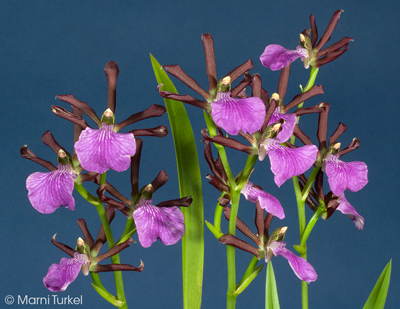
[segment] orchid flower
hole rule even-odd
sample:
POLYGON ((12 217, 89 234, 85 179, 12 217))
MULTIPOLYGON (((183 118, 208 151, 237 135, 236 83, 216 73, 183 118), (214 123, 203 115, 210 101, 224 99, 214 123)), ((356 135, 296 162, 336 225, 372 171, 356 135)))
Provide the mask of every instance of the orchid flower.
POLYGON ((84 102, 77 100, 73 95, 61 95, 57 96, 60 100, 68 103, 90 117, 97 125, 99 129, 92 129, 82 118, 72 114, 60 107, 56 106, 52 106, 52 111, 58 116, 66 119, 80 126, 82 130, 80 134, 79 139, 75 144, 75 152, 81 166, 88 171, 95 172, 102 174, 111 169, 120 172, 129 169, 131 157, 136 153, 136 145, 135 136, 154 136, 163 137, 168 133, 165 126, 159 126, 155 128, 133 130, 127 133, 118 133, 121 129, 128 125, 150 117, 158 117, 164 114, 166 110, 165 107, 158 105, 152 105, 146 110, 142 112, 134 114, 122 122, 115 124, 116 90, 117 77, 119 73, 118 65, 114 62, 110 61, 106 66, 104 70, 107 78, 108 88, 108 97, 107 108, 100 119, 89 105, 84 102))
POLYGON ((343 37, 343 39, 322 50, 323 46, 328 42, 339 20, 342 10, 339 10, 334 13, 328 26, 318 43, 317 44, 318 34, 315 19, 313 15, 310 16, 311 29, 305 29, 300 35, 300 45, 296 47, 296 50, 289 50, 280 45, 274 44, 268 45, 260 57, 262 65, 269 68, 273 71, 279 70, 287 66, 292 62, 299 58, 302 60, 306 69, 311 65, 312 67, 317 68, 334 60, 347 51, 350 41, 354 41, 348 37, 343 37))
POLYGON ((54 263, 50 267, 46 275, 43 279, 43 282, 46 288, 53 292, 65 291, 71 282, 72 282, 76 279, 82 267, 88 266, 89 262, 88 258, 86 254, 80 254, 76 251, 73 258, 62 258, 59 264, 54 263))
POLYGON ((260 207, 265 210, 272 215, 282 220, 285 216, 283 209, 280 203, 277 198, 262 190, 253 185, 253 183, 249 181, 244 186, 241 191, 247 200, 253 203, 259 202, 260 207))
MULTIPOLYGON (((284 182, 292 177, 302 174, 310 168, 314 163, 316 161, 318 150, 317 146, 313 145, 307 145, 297 148, 290 148, 280 145, 281 141, 277 138, 267 137, 260 143, 259 156, 260 161, 264 160, 265 156, 269 155, 271 170, 275 176, 274 180, 279 188, 284 182)), ((272 127, 272 131, 275 131, 275 136, 281 128, 281 124, 278 123, 272 127)))
POLYGON ((167 207, 160 207, 153 205, 153 200, 140 199, 136 209, 133 213, 133 217, 135 221, 138 235, 139 241, 143 247, 148 248, 159 238, 164 245, 172 245, 178 242, 183 236, 185 231, 184 218, 183 214, 177 206, 167 207))
MULTIPOLYGON (((348 162, 341 161, 339 158, 339 154, 334 154, 328 153, 324 160, 324 168, 325 172, 328 177, 328 182, 333 193, 337 196, 341 196, 346 189, 355 192, 361 190, 368 182, 368 169, 367 165, 363 162, 358 161, 348 162)), ((341 145, 338 142, 337 145, 341 145)))
POLYGON ((361 230, 363 229, 365 220, 364 219, 354 208, 347 200, 345 197, 344 193, 338 198, 339 206, 335 209, 345 214, 353 221, 357 229, 361 230))
MULTIPOLYGON (((229 134, 234 135, 238 135, 240 130, 244 133, 253 133, 260 130, 265 118, 266 113, 266 109, 262 99, 255 97, 244 98, 240 99, 231 97, 231 91, 218 91, 214 101, 210 103, 211 107, 211 115, 216 125, 224 129, 229 134)), ((221 81, 222 85, 230 88, 230 77, 228 76, 221 81)))

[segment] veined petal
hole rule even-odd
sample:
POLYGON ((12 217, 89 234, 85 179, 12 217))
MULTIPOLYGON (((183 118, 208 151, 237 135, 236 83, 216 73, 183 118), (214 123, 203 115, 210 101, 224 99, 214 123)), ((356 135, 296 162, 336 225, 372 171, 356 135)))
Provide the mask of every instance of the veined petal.
POLYGON ((293 133, 293 131, 297 121, 297 117, 294 113, 284 114, 280 112, 280 106, 278 106, 274 111, 268 123, 268 125, 269 125, 276 122, 276 121, 280 119, 284 119, 285 121, 286 122, 282 124, 282 130, 278 133, 277 138, 281 141, 279 142, 283 143, 289 140, 293 133))
POLYGON ((69 284, 73 282, 76 278, 81 270, 81 266, 88 262, 88 258, 86 254, 80 254, 76 251, 73 258, 62 258, 59 264, 54 263, 50 267, 46 275, 43 279, 43 282, 46 288, 53 292, 65 291, 69 284))
POLYGON ((64 206, 74 211, 75 203, 74 198, 71 196, 74 188, 74 179, 76 175, 70 165, 66 165, 58 164, 58 169, 51 172, 37 172, 30 175, 26 181, 26 185, 28 192, 28 197, 33 207, 38 211, 45 214, 53 213, 59 207, 64 206))
POLYGON ((223 128, 228 134, 237 135, 241 129, 243 133, 253 133, 261 129, 266 113, 266 109, 262 100, 257 97, 252 97, 240 99, 230 97, 230 91, 227 92, 218 92, 215 101, 211 103, 211 115, 216 125, 223 128))
POLYGON ((75 144, 75 151, 81 165, 85 170, 99 173, 101 174, 110 169, 120 172, 127 170, 130 166, 131 158, 136 152, 136 142, 133 133, 117 133, 113 131, 114 125, 107 125, 103 123, 101 128, 97 130, 92 129, 89 127, 82 131, 78 141, 75 144))
POLYGON ((333 193, 337 196, 341 196, 346 189, 354 192, 358 191, 364 187, 368 182, 368 169, 367 165, 363 162, 357 161, 350 162, 346 162, 339 160, 339 155, 328 154, 324 160, 325 164, 325 171, 328 178, 328 182, 333 193))
POLYGON ((277 44, 271 44, 266 47, 264 51, 260 57, 260 60, 263 66, 268 67, 273 71, 279 70, 287 66, 298 58, 300 57, 302 61, 308 56, 308 50, 300 46, 297 46, 296 50, 288 50, 282 46, 277 44))
POLYGON ((294 176, 300 175, 308 170, 314 163, 317 157, 318 148, 314 145, 308 145, 297 148, 290 148, 279 145, 279 139, 267 138, 260 145, 264 147, 266 152, 269 156, 271 166, 271 170, 275 176, 274 180, 278 187, 279 187, 287 180, 294 176))
POLYGON ((343 193, 338 201, 339 205, 336 209, 345 214, 353 221, 357 229, 362 230, 364 225, 365 220, 364 219, 354 208, 347 200, 344 195, 343 193))
POLYGON ((254 203, 259 202, 261 208, 265 210, 272 215, 281 219, 285 218, 285 214, 281 205, 277 198, 264 191, 254 187, 252 182, 248 182, 242 189, 241 192, 245 197, 249 201, 254 203))
POLYGON ((286 243, 282 241, 273 241, 268 248, 272 250, 275 256, 280 255, 287 259, 292 269, 296 275, 299 279, 308 283, 313 282, 317 280, 317 275, 313 266, 309 263, 303 258, 296 255, 286 248, 286 243))
POLYGON ((178 242, 183 237, 185 230, 183 214, 177 206, 169 207, 159 207, 152 205, 153 199, 146 200, 142 199, 138 208, 133 213, 133 217, 135 221, 139 240, 142 246, 146 248, 151 246, 159 238, 164 245, 172 245, 178 242))

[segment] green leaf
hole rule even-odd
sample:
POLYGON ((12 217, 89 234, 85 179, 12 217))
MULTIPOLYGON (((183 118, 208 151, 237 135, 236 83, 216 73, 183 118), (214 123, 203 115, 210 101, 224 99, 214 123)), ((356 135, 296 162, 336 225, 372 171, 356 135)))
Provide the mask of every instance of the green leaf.
POLYGON ((100 295, 106 300, 112 304, 117 307, 121 307, 125 303, 119 300, 113 295, 99 287, 93 283, 91 283, 91 284, 98 294, 100 295))
POLYGON ((277 289, 275 277, 273 267, 271 261, 268 262, 266 279, 265 306, 266 309, 280 309, 280 307, 277 289))
POLYGON ((244 291, 255 278, 263 268, 264 264, 263 264, 255 268, 255 269, 248 277, 244 279, 240 285, 238 286, 233 294, 233 295, 237 296, 244 291))
POLYGON ((392 260, 390 260, 381 274, 371 293, 364 306, 363 309, 383 309, 385 304, 387 294, 390 282, 391 270, 391 264, 392 260))
MULTIPOLYGON (((204 261, 204 217, 200 169, 198 159, 196 146, 194 137, 190 122, 182 102, 169 99, 164 99, 168 114, 172 133, 174 141, 178 173, 180 192, 181 197, 192 195, 193 201, 189 207, 182 207, 182 211, 185 217, 185 234, 182 240, 182 257, 183 279, 183 300, 184 308, 189 309, 201 308, 202 285, 204 261)), ((158 84, 164 84, 162 90, 178 93, 168 76, 154 57, 150 54, 152 65, 158 84)))

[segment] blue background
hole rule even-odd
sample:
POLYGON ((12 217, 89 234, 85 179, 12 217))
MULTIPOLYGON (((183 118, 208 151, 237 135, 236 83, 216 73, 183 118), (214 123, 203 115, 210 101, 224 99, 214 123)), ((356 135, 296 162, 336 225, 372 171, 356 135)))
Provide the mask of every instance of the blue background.
MULTIPOLYGON (((321 68, 316 84, 324 84, 325 94, 307 101, 307 107, 325 101, 331 105, 328 134, 332 133, 340 121, 349 127, 339 140, 345 148, 355 136, 361 141, 361 148, 343 157, 344 161, 365 161, 369 168, 369 184, 358 193, 346 192, 347 199, 365 219, 365 230, 359 231, 347 217, 337 212, 327 221, 319 220, 308 241, 309 260, 319 275, 318 281, 309 284, 310 308, 361 308, 386 264, 393 258, 392 277, 386 307, 393 308, 400 302, 399 237, 398 227, 399 149, 398 55, 400 38, 398 22, 399 2, 393 1, 322 1, 106 1, 0 1, 0 101, 2 105, 1 164, 0 186, 2 199, 1 232, 0 308, 6 295, 36 297, 54 295, 43 286, 42 279, 51 265, 67 255, 49 243, 55 232, 58 240, 73 247, 81 233, 75 221, 79 218, 85 218, 93 235, 97 235, 99 221, 95 209, 74 192, 77 208, 73 211, 63 208, 50 215, 43 215, 34 210, 28 201, 25 180, 34 171, 46 171, 41 166, 20 157, 19 150, 25 143, 39 157, 56 163, 56 155, 39 140, 45 130, 50 130, 60 144, 72 152, 73 142, 72 124, 51 114, 50 104, 68 106, 54 99, 55 95, 72 93, 75 97, 89 103, 99 115, 106 109, 107 89, 103 68, 108 61, 115 60, 120 68, 117 91, 117 122, 154 104, 162 104, 148 54, 153 54, 161 64, 178 64, 204 88, 208 87, 200 34, 210 32, 214 39, 219 79, 249 58, 253 60, 254 68, 250 73, 261 73, 264 88, 271 94, 276 91, 279 74, 261 66, 258 60, 266 45, 274 43, 293 49, 297 46, 299 33, 309 26, 309 14, 315 15, 320 36, 337 8, 345 10, 330 42, 336 42, 346 35, 353 38, 348 52, 335 61, 321 68)), ((181 245, 165 246, 158 242, 146 250, 137 243, 122 252, 120 261, 138 266, 142 259, 145 265, 144 272, 123 273, 129 308, 182 308, 181 245)), ((140 186, 150 183, 161 169, 166 170, 171 180, 153 197, 156 203, 179 196, 172 138, 170 134, 164 138, 144 138, 140 175, 140 186)), ((203 308, 225 308, 226 278, 226 250, 206 228, 203 308)), ((273 221, 272 226, 289 225, 286 240, 289 248, 298 242, 297 213, 291 181, 286 182, 279 190, 274 183, 269 161, 256 163, 256 170, 250 179, 278 198, 284 207, 286 216, 283 222, 273 221)), ((300 283, 282 256, 273 259, 282 308, 300 308, 300 283)), ((215 204, 219 193, 204 179, 209 170, 204 161, 200 130, 205 127, 201 110, 188 105, 187 110, 192 122, 201 163, 206 220, 212 221, 215 204)), ((112 308, 90 286, 91 279, 81 274, 60 296, 83 296, 83 308, 112 308)), ((264 304, 265 268, 247 290, 238 297, 237 308, 262 308, 264 304)), ((309 73, 298 60, 292 66, 286 103, 299 92, 299 84, 305 85, 309 73)), ((129 172, 119 174, 111 171, 106 178, 128 197, 130 192, 129 172)), ((301 128, 316 142, 317 116, 312 115, 302 118, 301 128)), ((254 217, 254 206, 243 199, 238 215, 252 227, 254 217)), ((236 152, 228 152, 230 163, 235 174, 244 166, 245 156, 236 152)), ((237 252, 238 278, 243 273, 251 257, 247 252, 237 252)), ((160 118, 143 121, 136 126, 143 128, 169 123, 165 114, 160 118)), ((113 225, 116 236, 123 231, 124 217, 118 212, 113 225)), ((172 78, 180 94, 194 94, 184 84, 172 78)), ((112 275, 102 273, 103 283, 113 292, 112 275)))

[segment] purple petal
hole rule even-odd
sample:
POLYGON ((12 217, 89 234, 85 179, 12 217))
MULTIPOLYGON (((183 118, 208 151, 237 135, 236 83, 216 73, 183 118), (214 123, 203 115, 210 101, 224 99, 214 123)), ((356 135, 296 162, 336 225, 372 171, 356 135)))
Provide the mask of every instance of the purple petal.
POLYGON ((278 139, 266 138, 264 142, 260 144, 265 148, 266 153, 269 157, 271 166, 271 170, 275 176, 274 180, 278 187, 279 187, 287 180, 294 176, 300 175, 308 170, 314 163, 317 157, 318 149, 315 145, 308 145, 297 148, 289 148, 280 145, 278 139))
POLYGON ((271 44, 266 47, 264 51, 260 57, 260 60, 263 66, 268 67, 273 71, 279 70, 287 66, 298 58, 301 57, 302 62, 308 55, 308 50, 300 46, 297 46, 296 50, 288 50, 282 46, 275 44, 271 44))
POLYGON ((266 113, 266 109, 262 100, 257 97, 252 97, 240 99, 230 97, 230 92, 218 92, 215 101, 211 103, 211 115, 216 125, 223 128, 228 134, 237 135, 240 130, 244 133, 253 133, 259 130, 263 124, 266 113))
POLYGON ((169 207, 159 207, 152 205, 152 200, 146 200, 142 199, 139 203, 141 204, 133 213, 133 217, 135 221, 139 240, 142 246, 146 248, 151 246, 159 238, 164 245, 172 245, 178 242, 183 237, 185 230, 183 214, 177 206, 169 207))
POLYGON ((120 172, 127 170, 130 166, 131 158, 136 152, 136 142, 133 133, 118 133, 114 132, 114 125, 107 125, 103 123, 101 128, 97 130, 92 129, 89 127, 82 131, 78 141, 75 144, 75 150, 79 161, 81 165, 85 170, 102 174, 110 169, 120 172))
POLYGON ((274 111, 268 123, 268 125, 270 125, 280 119, 284 119, 286 123, 282 124, 282 129, 278 134, 277 138, 279 139, 281 143, 283 143, 289 140, 293 133, 293 131, 297 121, 297 117, 296 115, 292 113, 286 114, 282 114, 280 111, 280 106, 278 106, 274 111))
POLYGON ((49 269, 46 275, 43 279, 43 282, 46 288, 53 292, 65 291, 69 284, 73 282, 76 278, 81 270, 81 266, 88 262, 88 258, 86 254, 80 254, 76 251, 73 258, 62 258, 59 264, 52 264, 49 269))
POLYGON ((254 203, 259 202, 261 208, 265 210, 272 215, 281 219, 285 218, 285 214, 281 205, 277 198, 264 191, 254 187, 252 182, 248 182, 242 189, 241 192, 245 197, 249 201, 254 203))
POLYGON ((340 197, 339 201, 339 205, 336 209, 345 214, 353 221, 357 229, 362 230, 364 225, 365 220, 364 219, 354 208, 347 200, 344 195, 343 193, 340 197))
POLYGON ((368 182, 368 176, 367 178, 368 170, 367 165, 363 162, 358 161, 348 162, 344 162, 339 159, 339 155, 328 154, 324 160, 325 164, 325 170, 331 190, 337 196, 341 196, 346 189, 354 192, 358 191, 364 187, 368 182))
POLYGON ((45 214, 53 213, 59 207, 64 206, 73 211, 75 206, 75 202, 72 194, 74 187, 74 179, 76 175, 70 165, 66 165, 58 164, 58 169, 51 172, 37 172, 30 175, 26 181, 26 185, 28 192, 28 197, 33 207, 38 211, 45 214))
POLYGON ((304 258, 297 256, 289 250, 285 248, 286 243, 282 241, 278 242, 274 241, 267 247, 272 250, 275 256, 280 255, 287 259, 292 269, 296 275, 299 279, 308 283, 313 282, 317 280, 317 275, 313 266, 304 259, 304 258))

